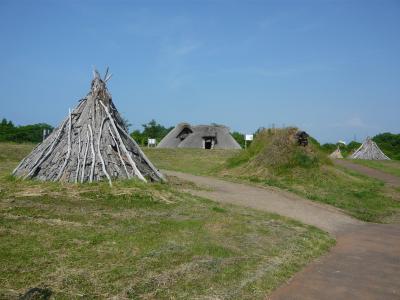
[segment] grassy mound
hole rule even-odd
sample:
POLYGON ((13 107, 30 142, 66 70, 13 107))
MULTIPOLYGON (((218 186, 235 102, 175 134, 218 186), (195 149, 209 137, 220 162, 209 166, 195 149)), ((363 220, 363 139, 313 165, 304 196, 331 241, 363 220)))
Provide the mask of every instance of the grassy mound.
POLYGON ((324 154, 318 148, 311 139, 309 144, 305 147, 298 145, 295 135, 298 130, 292 127, 281 129, 266 129, 259 133, 249 148, 243 151, 238 155, 228 159, 227 164, 228 168, 232 168, 240 166, 250 170, 254 173, 278 174, 292 172, 297 168, 311 169, 320 167, 321 164, 330 164, 330 162, 324 154))
POLYGON ((299 146, 295 138, 296 128, 274 129, 267 129, 259 133, 249 148, 228 159, 224 168, 220 171, 219 175, 260 184, 274 186, 291 191, 309 199, 338 207, 353 216, 364 221, 381 222, 390 222, 394 216, 400 213, 400 205, 397 194, 390 191, 381 182, 341 168, 333 165, 331 161, 312 138, 306 147, 299 146))

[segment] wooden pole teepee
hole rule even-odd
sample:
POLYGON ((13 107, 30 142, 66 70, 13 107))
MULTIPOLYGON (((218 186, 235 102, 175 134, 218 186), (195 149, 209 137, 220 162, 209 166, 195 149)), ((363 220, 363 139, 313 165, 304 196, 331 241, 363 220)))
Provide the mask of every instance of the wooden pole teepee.
POLYGON ((378 146, 371 138, 367 137, 367 138, 363 143, 350 157, 352 159, 356 159, 375 160, 390 160, 390 158, 385 155, 378 146))
POLYGON ((74 182, 90 182, 102 180, 107 180, 111 185, 113 180, 120 178, 129 179, 135 177, 143 181, 159 181, 164 180, 163 176, 148 159, 134 140, 129 135, 121 117, 113 103, 111 96, 107 89, 106 84, 111 77, 107 70, 103 79, 95 69, 90 93, 82 99, 74 110, 70 110, 67 117, 60 126, 56 129, 26 157, 19 164, 13 172, 15 176, 25 178, 36 178, 40 180, 74 182))

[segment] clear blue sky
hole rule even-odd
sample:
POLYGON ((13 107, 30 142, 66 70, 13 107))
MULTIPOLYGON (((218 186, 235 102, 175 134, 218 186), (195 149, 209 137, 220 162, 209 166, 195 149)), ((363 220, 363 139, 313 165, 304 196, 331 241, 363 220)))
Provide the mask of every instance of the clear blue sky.
POLYGON ((171 126, 182 121, 198 124, 215 122, 228 125, 231 129, 246 133, 251 132, 262 126, 296 125, 308 131, 322 142, 352 139, 355 134, 359 141, 366 136, 388 131, 398 133, 400 129, 400 1, 379 0, 375 1, 326 0, 304 1, 236 1, 232 0, 198 1, 39 1, 0 0, 0 118, 5 117, 20 125, 41 122, 57 125, 88 91, 90 84, 92 67, 96 66, 102 73, 108 65, 114 75, 109 85, 114 101, 121 112, 136 128, 153 118, 165 125, 171 126))

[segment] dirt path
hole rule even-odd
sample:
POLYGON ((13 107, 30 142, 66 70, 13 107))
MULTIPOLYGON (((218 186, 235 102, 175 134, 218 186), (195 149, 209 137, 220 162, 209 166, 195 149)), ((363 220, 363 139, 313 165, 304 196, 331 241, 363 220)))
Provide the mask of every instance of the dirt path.
POLYGON ((197 195, 212 199, 219 202, 230 203, 267 211, 290 217, 315 226, 320 228, 334 235, 338 234, 348 225, 358 225, 363 223, 346 215, 339 210, 327 205, 321 204, 300 198, 292 194, 271 188, 263 188, 225 181, 210 177, 197 176, 189 174, 170 171, 162 171, 167 175, 175 176, 195 183, 201 186, 207 187, 211 189, 210 191, 204 190, 195 190, 190 192, 197 195))
POLYGON ((293 277, 288 284, 281 286, 272 294, 271 299, 400 299, 400 225, 390 225, 368 224, 351 218, 335 208, 303 199, 288 193, 273 189, 257 187, 229 182, 209 177, 198 176, 170 171, 164 171, 165 174, 175 176, 209 188, 209 191, 202 190, 190 191, 192 193, 212 199, 219 202, 230 203, 267 211, 290 217, 323 229, 336 236, 337 243, 328 254, 308 266, 293 277))
POLYGON ((348 160, 342 159, 338 159, 334 160, 335 165, 336 164, 350 169, 363 174, 370 177, 375 178, 393 186, 398 187, 400 187, 400 178, 391 174, 375 169, 365 166, 354 163, 348 160))

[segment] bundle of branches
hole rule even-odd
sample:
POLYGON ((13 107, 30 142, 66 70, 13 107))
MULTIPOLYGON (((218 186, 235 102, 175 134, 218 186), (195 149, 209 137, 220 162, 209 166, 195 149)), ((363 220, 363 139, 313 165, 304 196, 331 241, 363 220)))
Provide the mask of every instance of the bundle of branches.
POLYGON ((119 178, 129 179, 135 177, 145 181, 158 181, 163 180, 163 176, 147 158, 136 143, 127 132, 123 120, 114 105, 110 94, 107 89, 106 84, 111 77, 107 70, 103 80, 99 73, 95 70, 90 92, 85 98, 81 99, 77 106, 60 125, 19 164, 12 174, 24 178, 35 178, 50 181, 83 182, 91 182, 106 179, 111 184, 112 180, 119 178))
POLYGON ((385 155, 380 149, 378 146, 371 138, 367 137, 367 138, 364 142, 350 157, 350 158, 355 159, 378 160, 390 160, 390 158, 385 155))

